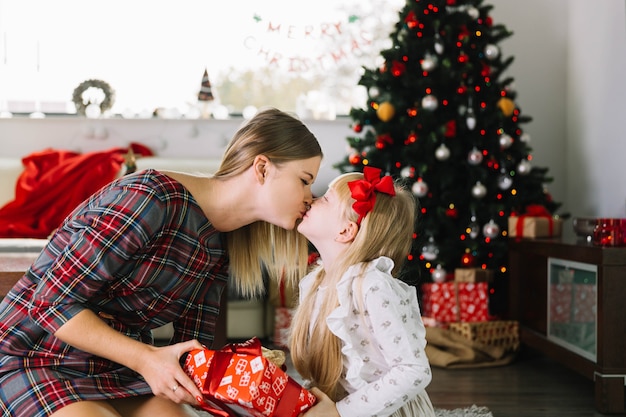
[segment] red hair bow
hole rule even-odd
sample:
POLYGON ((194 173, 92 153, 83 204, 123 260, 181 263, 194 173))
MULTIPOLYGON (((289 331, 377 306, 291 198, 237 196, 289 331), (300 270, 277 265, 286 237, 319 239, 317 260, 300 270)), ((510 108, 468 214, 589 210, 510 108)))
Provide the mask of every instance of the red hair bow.
POLYGON ((376 192, 381 192, 395 197, 395 191, 393 181, 391 176, 380 177, 381 169, 370 167, 364 167, 363 173, 365 179, 352 181, 348 182, 352 198, 356 200, 353 204, 352 207, 359 216, 357 223, 359 226, 364 216, 371 211, 374 206, 376 198, 376 192))

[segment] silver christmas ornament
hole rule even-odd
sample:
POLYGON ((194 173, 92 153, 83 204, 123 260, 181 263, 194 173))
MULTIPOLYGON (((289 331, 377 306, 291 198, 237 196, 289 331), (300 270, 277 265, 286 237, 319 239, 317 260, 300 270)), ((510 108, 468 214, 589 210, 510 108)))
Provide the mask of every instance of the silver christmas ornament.
POLYGON ((432 271, 431 276, 433 282, 438 283, 442 283, 446 281, 447 273, 445 269, 443 269, 441 265, 437 265, 437 267, 432 271))
POLYGON ((497 182, 500 189, 505 190, 509 189, 512 185, 513 184, 513 180, 511 176, 506 173, 502 173, 498 178, 497 182))
POLYGON ((474 186, 473 185, 472 191, 472 195, 476 198, 480 199, 485 197, 487 192, 487 188, 479 181, 478 180, 474 186))
POLYGON ((445 144, 441 144, 436 150, 435 152, 435 156, 438 160, 442 161, 447 160, 450 156, 450 150, 445 144))
POLYGON ((529 174, 532 168, 531 163, 527 160, 525 159, 521 161, 520 162, 517 167, 517 173, 521 175, 525 175, 529 174))
POLYGON ((496 224, 492 218, 490 221, 483 226, 483 235, 489 238, 494 238, 498 236, 500 232, 500 228, 497 223, 496 224))
POLYGON ((417 180, 412 186, 412 192, 415 196, 419 197, 423 197, 427 194, 429 189, 427 183, 421 180, 417 180))
POLYGON ((467 8, 467 13, 471 18, 475 20, 478 19, 479 15, 479 10, 475 7, 471 6, 467 8))
POLYGON ((484 51, 485 55, 488 60, 493 60, 497 59, 500 53, 499 49, 496 45, 492 44, 488 44, 485 48, 484 51))
POLYGON ((483 152, 479 151, 475 146, 468 154, 467 160, 470 165, 474 165, 475 166, 480 164, 483 160, 483 152))
POLYGON ((426 110, 433 111, 437 109, 438 105, 438 101, 436 97, 432 95, 427 95, 423 97, 422 102, 422 107, 426 110))
POLYGON ((499 142, 500 146, 502 149, 506 149, 510 147, 513 143, 514 142, 513 138, 509 135, 505 133, 499 137, 499 142))
POLYGON ((437 67, 438 63, 438 61, 437 57, 429 54, 426 54, 425 58, 420 62, 422 70, 429 72, 433 70, 437 67))
POLYGON ((472 216, 470 224, 468 226, 468 230, 470 238, 475 239, 479 236, 480 230, 480 226, 476 220, 476 216, 472 216))
POLYGON ((468 108, 468 109, 466 113, 467 118, 466 119, 466 124, 469 130, 474 130, 474 129, 476 125, 476 120, 474 112, 472 108, 468 108))
POLYGON ((402 168, 400 172, 401 177, 405 178, 409 178, 413 176, 414 174, 414 168, 410 166, 406 166, 402 168))
POLYGON ((527 133, 523 133, 520 137, 520 141, 522 141, 524 143, 529 143, 531 139, 530 135, 527 133))
POLYGON ((431 235, 428 242, 423 246, 422 251, 422 255, 425 260, 432 261, 436 259, 440 250, 438 248, 434 241, 434 239, 431 235))

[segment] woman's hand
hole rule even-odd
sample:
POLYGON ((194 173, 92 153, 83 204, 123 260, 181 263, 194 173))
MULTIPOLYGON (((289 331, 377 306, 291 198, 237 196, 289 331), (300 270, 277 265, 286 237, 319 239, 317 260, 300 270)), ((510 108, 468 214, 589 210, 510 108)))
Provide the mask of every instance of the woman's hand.
POLYGON ((340 417, 335 404, 327 395, 317 388, 313 388, 309 391, 317 398, 317 403, 313 407, 309 409, 303 414, 300 416, 307 417, 340 417))
POLYGON ((142 359, 135 370, 141 374, 149 385, 154 395, 172 400, 176 403, 186 403, 194 405, 199 405, 202 401, 202 394, 191 378, 187 375, 181 367, 179 361, 184 354, 194 349, 201 349, 202 345, 196 340, 192 340, 168 346, 160 347, 150 347, 149 351, 142 359))

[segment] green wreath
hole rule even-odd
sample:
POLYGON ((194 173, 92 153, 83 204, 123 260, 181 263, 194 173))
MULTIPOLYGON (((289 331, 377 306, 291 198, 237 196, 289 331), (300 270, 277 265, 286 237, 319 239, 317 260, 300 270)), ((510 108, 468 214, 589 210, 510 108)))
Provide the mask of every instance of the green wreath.
POLYGON ((74 90, 72 99, 75 105, 78 114, 85 115, 86 108, 91 104, 98 104, 100 108, 101 114, 112 107, 115 100, 115 92, 107 82, 95 79, 90 79, 79 84, 74 90), (98 103, 94 103, 89 100, 86 104, 83 96, 86 91, 91 88, 95 88, 101 90, 104 94, 104 99, 98 103))

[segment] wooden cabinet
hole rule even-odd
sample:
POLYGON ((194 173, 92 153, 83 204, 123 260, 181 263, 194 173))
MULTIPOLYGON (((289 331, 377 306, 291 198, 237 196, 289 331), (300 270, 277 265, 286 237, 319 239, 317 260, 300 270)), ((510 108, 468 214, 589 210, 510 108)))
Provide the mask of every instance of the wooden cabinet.
MULTIPOLYGON (((508 317, 520 322, 521 342, 560 362, 594 381, 596 407, 600 413, 622 413, 626 412, 625 399, 626 369, 626 247, 599 247, 584 243, 545 239, 511 239, 509 243, 509 290, 508 317), (595 324, 590 327, 595 333, 595 344, 583 351, 562 342, 550 329, 553 322, 549 322, 551 302, 549 295, 556 281, 550 279, 552 265, 562 268, 573 268, 594 286, 593 293, 596 297, 594 314, 595 324)), ((572 308, 577 307, 572 300, 572 308)))

